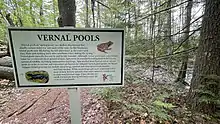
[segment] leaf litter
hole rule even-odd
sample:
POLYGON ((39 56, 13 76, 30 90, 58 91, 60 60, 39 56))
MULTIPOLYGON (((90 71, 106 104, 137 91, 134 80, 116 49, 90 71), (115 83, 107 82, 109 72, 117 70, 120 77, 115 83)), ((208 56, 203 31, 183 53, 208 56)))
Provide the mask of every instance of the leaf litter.
MULTIPOLYGON (((161 124, 169 124, 173 123, 184 124, 190 124, 196 122, 203 124, 210 124, 210 119, 204 118, 204 115, 198 114, 195 116, 189 111, 187 109, 185 105, 186 95, 187 91, 184 89, 179 89, 174 85, 172 84, 172 80, 176 76, 170 77, 170 73, 166 75, 166 69, 158 67, 155 71, 160 76, 156 77, 156 83, 150 79, 152 68, 144 69, 142 65, 129 66, 126 66, 125 87, 109 88, 82 88, 81 91, 82 119, 82 124, 161 124)), ((0 91, 0 124, 9 124, 13 123, 18 124, 70 124, 69 101, 69 97, 66 89, 51 89, 45 96, 46 89, 20 90, 12 88, 14 87, 6 80, 0 80, 1 84, 4 84, 0 91), (14 114, 13 112, 23 107, 23 112, 19 114, 14 114), (7 116, 11 113, 13 113, 11 116, 7 116), (43 95, 40 99, 36 99, 43 95), (27 109, 24 109, 25 104, 27 109), (33 101, 36 101, 33 105, 33 101), (32 107, 27 107, 29 105, 32 107)))

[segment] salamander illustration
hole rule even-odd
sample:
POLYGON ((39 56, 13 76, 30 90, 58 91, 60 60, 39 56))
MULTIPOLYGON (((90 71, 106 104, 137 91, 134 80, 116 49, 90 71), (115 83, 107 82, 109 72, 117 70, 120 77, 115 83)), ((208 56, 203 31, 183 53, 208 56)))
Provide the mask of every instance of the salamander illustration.
POLYGON ((107 53, 106 50, 111 50, 113 48, 108 48, 114 43, 111 41, 107 41, 109 42, 105 42, 97 45, 97 50, 101 52, 107 53))
POLYGON ((43 75, 37 74, 28 74, 26 75, 32 77, 29 79, 45 79, 49 77, 43 75))
POLYGON ((49 79, 49 74, 47 72, 43 71, 28 71, 30 72, 26 72, 26 79, 31 82, 42 83, 48 83, 49 79))

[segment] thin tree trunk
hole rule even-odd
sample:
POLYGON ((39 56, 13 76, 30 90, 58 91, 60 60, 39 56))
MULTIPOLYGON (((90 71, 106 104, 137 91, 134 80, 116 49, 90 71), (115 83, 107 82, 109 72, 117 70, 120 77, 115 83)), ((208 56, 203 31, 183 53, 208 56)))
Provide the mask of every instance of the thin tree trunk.
MULTIPOLYGON (((172 14, 171 16, 172 12, 171 14, 171 9, 169 9, 167 12, 167 22, 166 27, 165 31, 166 30, 165 34, 167 38, 165 45, 166 43, 167 45, 167 54, 170 55, 172 54, 172 43, 171 28, 171 22, 172 14)), ((172 72, 172 57, 171 55, 168 59, 167 63, 168 71, 171 72, 172 72)), ((170 8, 171 7, 171 1, 173 0, 168 0, 167 4, 167 8, 170 8)))
MULTIPOLYGON (((153 82, 154 80, 154 72, 155 74, 154 68, 156 63, 155 56, 155 50, 156 52, 155 47, 154 38, 155 34, 154 36, 155 33, 154 32, 156 19, 156 15, 152 16, 151 15, 150 29, 151 29, 150 34, 151 32, 151 37, 152 51, 153 60, 152 63, 152 77, 151 78, 153 82)), ((151 3, 150 4, 151 12, 154 13, 154 7, 153 9, 154 1, 155 0, 153 0, 149 2, 151 3)))
POLYGON ((161 37, 161 31, 162 27, 162 23, 161 19, 162 21, 161 16, 159 13, 157 21, 158 19, 157 23, 158 22, 157 36, 159 40, 161 37))
POLYGON ((86 16, 85 23, 85 27, 88 27, 86 28, 90 27, 89 23, 88 19, 89 21, 89 7, 88 0, 85 0, 86 6, 86 16))
POLYGON ((33 7, 32 9, 33 3, 34 2, 30 1, 30 8, 29 12, 30 10, 30 14, 32 21, 33 25, 36 26, 35 17, 33 13, 33 7))
POLYGON ((40 17, 40 21, 39 24, 43 26, 44 24, 43 10, 43 0, 40 0, 40 9, 39 13, 40 17))
POLYGON ((91 6, 93 19, 93 28, 95 28, 95 9, 94 11, 95 7, 95 0, 91 0, 91 6))
MULTIPOLYGON (((190 26, 188 26, 187 25, 189 25, 191 20, 191 14, 193 3, 193 1, 192 0, 188 0, 187 10, 185 19, 185 23, 184 25, 188 27, 184 30, 185 34, 184 33, 183 39, 187 39, 183 45, 184 50, 186 50, 190 47, 189 38, 188 38, 189 36, 190 26)), ((182 83, 185 84, 186 84, 185 80, 187 68, 188 59, 189 57, 188 53, 184 53, 183 55, 181 67, 178 75, 177 81, 182 83)))
POLYGON ((97 4, 97 27, 101 28, 100 27, 100 23, 99 23, 101 18, 100 15, 100 4, 97 4))
POLYGON ((134 14, 135 18, 135 30, 134 41, 133 39, 134 43, 137 42, 138 30, 138 26, 137 17, 138 11, 137 13, 138 9, 135 9, 138 7, 134 7, 134 12, 135 16, 134 14))
MULTIPOLYGON (((128 28, 127 32, 128 36, 127 37, 130 41, 131 39, 130 35, 131 33, 130 28, 131 20, 130 22, 131 18, 131 14, 130 16, 131 13, 129 8, 128 11, 128 20, 126 26, 127 24, 127 30, 128 28)), ((131 8, 130 7, 130 1, 127 1, 127 7, 131 8)), ((134 42, 134 41, 133 40, 133 42, 134 42)))
POLYGON ((53 0, 53 14, 54 22, 54 26, 56 26, 56 0, 53 0))
MULTIPOLYGON (((15 25, 13 21, 10 16, 10 14, 9 12, 6 16, 6 18, 11 27, 14 27, 15 25)), ((10 51, 9 42, 7 42, 7 53, 10 57, 11 56, 10 51)))

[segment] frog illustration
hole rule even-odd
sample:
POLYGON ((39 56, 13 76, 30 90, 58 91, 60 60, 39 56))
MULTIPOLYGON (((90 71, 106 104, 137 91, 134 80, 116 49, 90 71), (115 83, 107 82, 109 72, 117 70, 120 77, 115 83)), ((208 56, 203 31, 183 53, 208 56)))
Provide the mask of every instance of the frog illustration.
POLYGON ((114 43, 111 41, 107 41, 109 42, 105 42, 97 45, 97 50, 101 52, 107 53, 106 50, 111 50, 113 48, 108 48, 114 43))

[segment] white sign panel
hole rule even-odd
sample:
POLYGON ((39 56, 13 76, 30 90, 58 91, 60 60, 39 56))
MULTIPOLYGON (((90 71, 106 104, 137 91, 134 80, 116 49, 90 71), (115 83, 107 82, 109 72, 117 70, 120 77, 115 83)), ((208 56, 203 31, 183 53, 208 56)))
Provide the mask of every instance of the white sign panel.
POLYGON ((13 58, 13 63, 14 71, 16 82, 18 88, 37 87, 61 87, 104 86, 122 86, 124 78, 124 29, 96 29, 50 28, 8 28, 9 33, 11 53, 13 58))

